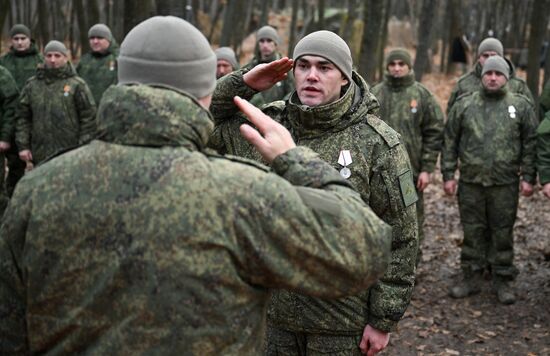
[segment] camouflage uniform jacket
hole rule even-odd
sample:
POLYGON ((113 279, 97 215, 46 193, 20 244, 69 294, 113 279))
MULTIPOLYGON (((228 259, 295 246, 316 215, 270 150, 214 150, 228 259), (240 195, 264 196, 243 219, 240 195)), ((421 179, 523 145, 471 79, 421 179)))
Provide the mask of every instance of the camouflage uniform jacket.
POLYGON ((540 183, 543 185, 550 183, 550 111, 547 111, 544 119, 539 126, 537 130, 537 168, 539 176, 540 183))
MULTIPOLYGON (((340 100, 328 105, 314 108, 299 105, 296 93, 286 102, 278 101, 264 107, 264 112, 288 128, 298 144, 312 148, 326 161, 338 170, 342 169, 339 160, 341 150, 349 150, 353 162, 345 162, 351 173, 349 180, 377 215, 393 227, 391 261, 388 270, 376 285, 354 296, 338 300, 324 300, 282 291, 275 294, 273 298, 271 317, 274 322, 291 330, 336 334, 361 334, 367 323, 378 329, 386 331, 394 330, 409 303, 413 287, 418 240, 415 203, 417 199, 408 156, 398 134, 382 121, 371 113, 378 108, 378 102, 369 91, 366 82, 355 72, 354 83, 340 100)), ((219 80, 214 95, 211 110, 216 121, 216 127, 211 144, 218 149, 241 156, 256 158, 250 145, 239 136, 238 127, 245 119, 239 115, 232 101, 234 94, 248 99, 256 92, 245 84, 242 78, 243 71, 237 71, 219 80)))
POLYGON ((521 174, 523 180, 533 184, 535 180, 535 142, 536 119, 532 104, 522 95, 510 93, 505 86, 496 93, 489 93, 483 89, 471 94, 463 96, 453 107, 446 123, 444 134, 444 144, 442 152, 441 169, 445 181, 453 179, 456 169, 460 169, 460 180, 469 183, 479 184, 485 186, 512 184, 518 182, 518 174, 521 174))
POLYGON ((197 101, 173 90, 137 85, 111 87, 106 91, 98 113, 100 141, 96 141, 53 159, 28 173, 18 185, 0 232, 0 347, 4 352, 110 354, 259 355, 265 326, 265 312, 271 288, 286 288, 321 297, 332 298, 356 292, 372 284, 387 266, 391 229, 377 217, 345 180, 308 148, 294 148, 273 161, 273 173, 255 163, 205 153, 205 146, 213 127, 210 115, 197 101))
MULTIPOLYGON (((455 104, 459 97, 465 94, 475 92, 482 88, 481 78, 482 68, 481 64, 477 62, 473 70, 459 78, 458 82, 451 93, 447 107, 447 113, 450 113, 451 108, 455 104)), ((521 94, 528 98, 529 101, 533 106, 535 102, 531 92, 524 80, 515 76, 515 69, 512 63, 506 58, 504 58, 510 67, 510 78, 507 85, 510 92, 521 94)))
POLYGON ((17 84, 17 86, 20 92, 28 79, 36 74, 38 65, 44 63, 44 58, 39 52, 35 43, 32 40, 30 48, 25 51, 18 52, 12 47, 8 53, 0 57, 0 64, 10 71, 17 84))
POLYGON ((371 91, 380 102, 380 118, 401 134, 402 139, 405 143, 411 162, 415 180, 420 172, 433 172, 435 168, 437 157, 441 149, 444 123, 442 111, 431 92, 419 82, 415 81, 413 70, 406 77, 396 78, 387 73, 383 82, 373 87, 371 91))
POLYGON ((9 71, 0 65, 0 141, 11 143, 14 132, 14 121, 15 109, 19 93, 15 82, 9 71))
POLYGON ((114 38, 105 53, 91 52, 83 55, 76 68, 78 74, 88 85, 93 95, 95 103, 98 105, 105 90, 111 85, 117 85, 117 66, 118 46, 114 38))
POLYGON ((95 117, 96 109, 92 95, 87 85, 81 78, 76 76, 74 69, 69 62, 66 66, 57 69, 39 68, 36 76, 29 79, 22 91, 16 113, 16 143, 19 151, 30 149, 33 156, 34 163, 38 164, 49 156, 59 152, 89 142, 96 134, 96 124, 95 117))
POLYGON ((539 111, 541 119, 544 118, 545 114, 549 111, 550 111, 550 80, 548 80, 544 87, 539 99, 540 108, 539 111))
MULTIPOLYGON (((254 105, 259 107, 277 100, 286 100, 294 90, 294 79, 292 73, 289 71, 288 76, 285 80, 279 82, 269 89, 256 94, 249 100, 254 105)), ((282 58, 282 55, 278 53, 274 53, 273 57, 266 60, 260 60, 260 55, 258 49, 254 58, 242 68, 249 70, 262 63, 269 63, 275 60, 282 58)))

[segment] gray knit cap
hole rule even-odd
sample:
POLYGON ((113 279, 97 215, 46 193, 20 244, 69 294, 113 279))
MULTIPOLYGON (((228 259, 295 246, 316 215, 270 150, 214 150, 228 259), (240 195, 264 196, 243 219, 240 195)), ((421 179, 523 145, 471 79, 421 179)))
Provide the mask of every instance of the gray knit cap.
POLYGON ((479 56, 485 52, 489 51, 493 51, 497 53, 498 55, 502 57, 503 55, 503 46, 501 42, 497 39, 492 37, 484 39, 479 45, 478 50, 478 56, 479 56))
POLYGON ((236 58, 235 52, 229 47, 221 47, 217 49, 216 48, 215 53, 218 61, 219 60, 224 60, 230 63, 234 71, 235 70, 240 68, 239 64, 236 58))
POLYGON ((319 56, 327 59, 339 68, 342 73, 346 76, 348 80, 352 81, 352 67, 353 63, 350 49, 343 39, 333 32, 324 30, 320 30, 312 33, 304 37, 296 44, 293 55, 294 64, 301 57, 306 55, 319 56))
POLYGON ((386 68, 392 61, 397 60, 401 60, 410 68, 412 68, 412 60, 410 54, 406 49, 402 48, 397 48, 391 51, 390 51, 386 59, 386 68))
POLYGON ((88 34, 88 38, 94 37, 98 37, 106 39, 110 42, 112 41, 112 33, 108 26, 104 24, 98 23, 90 28, 88 34))
POLYGON ((265 38, 270 39, 278 45, 279 45, 280 41, 280 39, 276 30, 276 29, 270 26, 267 25, 262 27, 257 31, 256 38, 258 43, 260 40, 265 38))
POLYGON ((65 45, 61 42, 56 40, 51 40, 53 41, 48 42, 44 49, 44 54, 46 54, 50 52, 59 52, 66 56, 68 55, 68 51, 65 45))
POLYGON ((121 44, 118 60, 118 79, 120 84, 129 84, 134 83, 167 85, 186 92, 200 99, 213 93, 216 83, 216 57, 207 40, 201 32, 188 22, 180 18, 172 16, 156 16, 143 21, 131 30, 121 44))
POLYGON ((23 34, 28 37, 31 38, 31 33, 29 28, 23 24, 15 24, 10 30, 10 34, 9 32, 10 38, 13 37, 18 34, 23 34))
POLYGON ((510 72, 510 68, 508 64, 504 58, 499 56, 490 56, 485 62, 483 66, 482 73, 482 77, 486 72, 491 71, 496 71, 502 73, 507 79, 508 81, 510 72))

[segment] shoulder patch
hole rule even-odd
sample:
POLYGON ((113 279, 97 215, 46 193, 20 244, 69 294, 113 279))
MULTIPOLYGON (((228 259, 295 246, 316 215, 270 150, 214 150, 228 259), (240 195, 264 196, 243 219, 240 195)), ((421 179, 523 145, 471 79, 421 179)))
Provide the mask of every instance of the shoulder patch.
POLYGON ((413 178, 411 171, 407 169, 407 171, 403 173, 398 177, 400 189, 404 205, 408 207, 413 204, 418 200, 418 196, 414 185, 413 178))
POLYGON ((400 143, 400 137, 398 133, 394 130, 386 123, 382 120, 375 116, 371 114, 367 115, 366 123, 374 129, 384 140, 390 147, 394 147, 400 143))
POLYGON ((210 149, 208 149, 203 152, 210 160, 222 159, 220 160, 227 160, 247 165, 252 166, 265 172, 270 172, 270 168, 254 160, 241 157, 228 154, 226 155, 222 155, 210 149))

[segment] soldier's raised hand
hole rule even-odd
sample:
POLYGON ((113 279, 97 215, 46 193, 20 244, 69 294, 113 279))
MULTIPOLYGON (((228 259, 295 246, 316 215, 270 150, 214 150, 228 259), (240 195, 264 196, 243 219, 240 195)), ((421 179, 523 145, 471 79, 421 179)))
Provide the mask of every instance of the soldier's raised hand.
POLYGON ((247 101, 239 97, 235 97, 234 101, 241 111, 247 116, 249 120, 258 130, 246 124, 241 125, 240 130, 243 137, 252 144, 253 144, 265 160, 270 163, 278 156, 295 147, 296 147, 289 131, 283 126, 272 119, 247 101))
POLYGON ((287 57, 284 57, 280 59, 270 62, 271 63, 260 64, 256 66, 248 72, 244 74, 243 79, 248 86, 258 91, 262 91, 270 88, 278 82, 285 79, 293 66, 293 60, 287 57))

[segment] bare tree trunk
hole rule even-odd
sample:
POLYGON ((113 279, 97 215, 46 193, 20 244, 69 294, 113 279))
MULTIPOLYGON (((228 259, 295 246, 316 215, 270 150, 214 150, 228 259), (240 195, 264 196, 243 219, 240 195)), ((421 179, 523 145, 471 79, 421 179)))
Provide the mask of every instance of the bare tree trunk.
POLYGON ((296 42, 297 21, 300 2, 299 0, 292 0, 292 10, 291 21, 289 37, 288 48, 287 50, 288 56, 292 56, 292 53, 294 48, 295 40, 296 42))
POLYGON ((268 17, 270 8, 269 7, 268 1, 264 0, 260 3, 262 4, 260 21, 259 25, 260 27, 268 24, 269 17, 268 19, 268 17))
POLYGON ((388 25, 391 7, 392 7, 392 0, 386 0, 385 3, 383 17, 383 21, 381 25, 380 31, 381 35, 380 34, 381 39, 378 44, 378 50, 377 48, 378 56, 378 75, 377 77, 379 81, 383 77, 385 70, 385 65, 384 57, 385 53, 384 50, 387 42, 388 34, 388 25))
POLYGON ((90 49, 88 40, 87 35, 88 28, 85 14, 83 4, 83 0, 73 0, 73 4, 76 14, 76 18, 78 26, 79 32, 79 41, 81 45, 81 53, 85 53, 90 49))
POLYGON ((224 4, 222 2, 217 8, 214 16, 212 22, 210 32, 208 36, 209 43, 210 42, 212 42, 212 38, 214 33, 214 31, 221 15, 225 8, 224 4))
POLYGON ((231 41, 232 33, 235 28, 236 22, 235 10, 236 6, 236 1, 229 1, 226 7, 225 7, 223 19, 223 24, 220 41, 220 46, 229 46, 231 41))
MULTIPOLYGON (((460 5, 459 0, 450 0, 450 27, 449 36, 447 40, 449 45, 452 44, 454 38, 462 35, 460 32, 460 22, 458 17, 460 14, 460 5)), ((446 73, 450 74, 453 69, 451 58, 452 52, 449 48, 447 59, 446 73)))
POLYGON ((140 1, 130 0, 125 0, 124 3, 125 6, 124 11, 124 34, 127 34, 131 29, 144 20, 154 15, 154 9, 152 0, 144 0, 140 1))
POLYGON ((39 42, 45 44, 50 39, 50 35, 48 23, 49 17, 49 12, 47 8, 47 5, 45 1, 38 1, 38 18, 39 38, 40 38, 39 42))
POLYGON ((364 29, 361 52, 359 67, 360 74, 370 83, 373 83, 376 78, 376 70, 378 67, 380 43, 381 31, 385 1, 367 0, 365 4, 364 13, 365 24, 364 29))
POLYGON ((319 16, 318 23, 318 30, 322 30, 325 29, 325 1, 323 0, 318 0, 318 18, 319 16))
POLYGON ((432 32, 431 30, 435 14, 436 0, 423 0, 421 15, 419 21, 420 21, 418 29, 418 42, 416 56, 414 64, 415 79, 420 81, 429 63, 429 51, 431 43, 431 36, 432 32))
POLYGON ((549 5, 550 0, 539 0, 534 2, 530 25, 530 29, 529 44, 528 48, 529 52, 528 56, 527 75, 527 84, 534 97, 538 100, 539 92, 540 70, 540 52, 546 29, 548 22, 547 14, 550 9, 548 3, 549 5))

